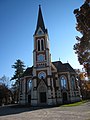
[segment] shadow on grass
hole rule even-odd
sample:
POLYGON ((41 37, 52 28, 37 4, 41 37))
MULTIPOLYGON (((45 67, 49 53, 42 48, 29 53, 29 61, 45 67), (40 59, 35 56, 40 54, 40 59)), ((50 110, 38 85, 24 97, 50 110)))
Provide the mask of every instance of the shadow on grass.
MULTIPOLYGON (((0 116, 5 116, 9 115, 18 114, 20 113, 33 111, 41 109, 46 109, 56 107, 62 107, 65 105, 57 106, 48 106, 36 107, 32 107, 29 105, 21 105, 15 104, 15 105, 1 106, 0 107, 0 116)), ((71 104, 67 104, 68 106, 67 107, 70 105, 74 106, 71 104)), ((90 101, 89 101, 88 105, 89 106, 90 105, 90 101)), ((82 101, 85 103, 86 102, 88 102, 88 101, 82 101)), ((83 104, 83 103, 82 103, 82 104, 83 104)))
POLYGON ((14 105, 2 106, 0 108, 0 116, 5 116, 7 115, 18 114, 23 112, 27 112, 30 111, 28 112, 36 110, 43 109, 51 108, 51 106, 47 107, 49 106, 37 107, 32 107, 29 105, 16 105, 18 104, 14 105))

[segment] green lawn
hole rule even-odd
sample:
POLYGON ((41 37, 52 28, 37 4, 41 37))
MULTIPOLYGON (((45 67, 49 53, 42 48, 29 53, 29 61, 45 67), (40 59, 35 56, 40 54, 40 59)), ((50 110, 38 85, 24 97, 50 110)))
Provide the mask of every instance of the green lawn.
POLYGON ((67 107, 78 106, 87 102, 87 100, 84 100, 79 102, 68 104, 62 105, 63 107, 67 107))

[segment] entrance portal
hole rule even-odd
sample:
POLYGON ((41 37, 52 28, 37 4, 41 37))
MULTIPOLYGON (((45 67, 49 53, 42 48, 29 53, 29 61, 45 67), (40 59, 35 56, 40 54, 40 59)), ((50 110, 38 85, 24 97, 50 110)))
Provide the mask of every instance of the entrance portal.
POLYGON ((40 92, 40 103, 46 103, 46 92, 40 92))
POLYGON ((62 95, 63 99, 63 103, 67 103, 68 102, 67 99, 67 93, 65 92, 64 91, 62 95))
POLYGON ((28 95, 28 103, 31 104, 31 95, 28 95))

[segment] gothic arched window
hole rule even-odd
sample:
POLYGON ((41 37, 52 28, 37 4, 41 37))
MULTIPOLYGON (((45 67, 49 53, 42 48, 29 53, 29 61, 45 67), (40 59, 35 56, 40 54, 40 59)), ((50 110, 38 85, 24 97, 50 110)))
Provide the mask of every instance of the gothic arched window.
POLYGON ((30 91, 32 88, 32 80, 29 80, 28 83, 28 90, 30 91))
POLYGON ((76 85, 75 84, 75 77, 73 75, 71 78, 71 89, 74 90, 76 85))
POLYGON ((64 75, 60 77, 60 81, 61 89, 67 89, 67 80, 65 76, 64 75))
POLYGON ((39 51, 43 51, 44 49, 44 39, 42 38, 43 39, 38 39, 37 42, 37 50, 39 51))
POLYGON ((38 51, 40 51, 40 40, 38 40, 38 51))
POLYGON ((43 52, 44 48, 44 41, 45 40, 41 39, 41 49, 43 52))

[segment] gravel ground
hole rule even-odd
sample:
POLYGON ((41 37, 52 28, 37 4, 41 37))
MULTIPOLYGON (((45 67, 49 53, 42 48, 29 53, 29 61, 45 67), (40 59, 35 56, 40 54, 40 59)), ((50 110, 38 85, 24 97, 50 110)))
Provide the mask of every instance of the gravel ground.
POLYGON ((57 107, 47 108, 31 107, 27 107, 7 106, 0 107, 0 120, 90 120, 90 102, 86 102, 88 103, 84 103, 83 105, 72 107, 57 107))

